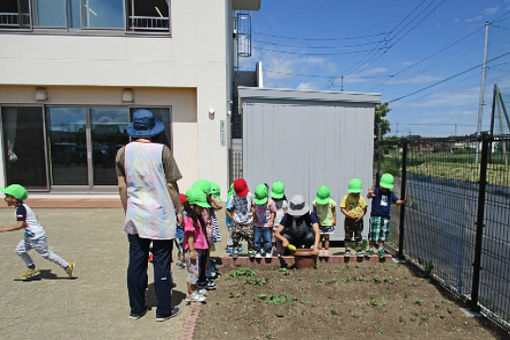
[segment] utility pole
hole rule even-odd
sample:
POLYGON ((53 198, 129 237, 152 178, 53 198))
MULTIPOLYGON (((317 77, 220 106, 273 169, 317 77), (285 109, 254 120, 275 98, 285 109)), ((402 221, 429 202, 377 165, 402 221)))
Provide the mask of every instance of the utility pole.
POLYGON ((396 134, 398 137, 398 121, 396 124, 396 134))
MULTIPOLYGON (((479 137, 481 133, 482 118, 484 102, 485 80, 486 68, 487 50, 488 42, 488 38, 489 22, 485 22, 485 38, 483 58, 482 70, 480 90, 479 101, 478 117, 477 132, 477 136, 479 137)), ((475 164, 479 162, 479 147, 477 147, 475 160, 475 164)))
POLYGON ((345 91, 344 90, 344 77, 342 74, 341 79, 341 92, 345 91))

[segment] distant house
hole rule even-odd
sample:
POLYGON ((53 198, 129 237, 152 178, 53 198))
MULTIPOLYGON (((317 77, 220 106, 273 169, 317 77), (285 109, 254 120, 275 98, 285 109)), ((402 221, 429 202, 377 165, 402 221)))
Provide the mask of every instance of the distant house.
POLYGON ((180 184, 185 190, 198 178, 211 179, 226 189, 228 184, 228 145, 231 110, 236 88, 234 84, 238 49, 238 33, 236 26, 239 10, 259 10, 261 0, 203 0, 181 1, 159 0, 146 1, 124 0, 53 1, 33 0, 1 0, 0 5, 0 110, 1 117, 0 184, 22 183, 32 190, 56 191, 60 190, 87 191, 115 190, 114 157, 117 149, 130 140, 124 131, 134 111, 140 108, 150 108, 167 127, 159 141, 171 147, 184 177, 180 184))

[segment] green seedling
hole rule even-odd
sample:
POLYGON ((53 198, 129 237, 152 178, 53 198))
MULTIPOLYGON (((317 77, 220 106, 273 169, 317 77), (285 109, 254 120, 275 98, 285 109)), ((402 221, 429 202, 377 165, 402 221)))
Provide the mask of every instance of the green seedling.
POLYGON ((228 295, 229 298, 234 298, 234 296, 233 292, 229 292, 228 295))
POLYGON ((352 277, 351 276, 347 276, 345 277, 340 281, 345 283, 351 281, 352 279, 352 277))
POLYGON ((245 296, 246 294, 246 290, 242 290, 241 293, 242 296, 245 296))
POLYGON ((333 315, 337 315, 338 313, 337 314, 337 309, 334 307, 330 307, 330 313, 333 315))
POLYGON ((313 303, 310 301, 301 301, 302 304, 306 305, 310 305, 313 303))
POLYGON ((381 328, 377 330, 378 335, 379 334, 383 334, 383 330, 381 328))
POLYGON ((258 297, 258 302, 265 301, 267 297, 267 295, 262 293, 263 294, 259 294, 258 297))
POLYGON ((271 339, 273 338, 272 333, 269 329, 268 332, 267 330, 265 336, 267 339, 271 339))
POLYGON ((246 278, 245 281, 246 284, 256 285, 258 286, 262 286, 266 285, 269 281, 269 279, 258 279, 246 278))
POLYGON ((318 283, 323 283, 324 281, 320 278, 316 279, 314 279, 313 282, 318 283))
POLYGON ((256 275, 257 271, 249 268, 248 268, 243 267, 231 272, 227 275, 226 280, 230 279, 231 278, 237 278, 243 276, 245 276, 252 277, 256 275))
POLYGON ((371 297, 367 303, 367 305, 375 307, 378 305, 378 301, 375 298, 371 297))
POLYGON ((377 284, 381 283, 382 281, 380 279, 378 275, 376 275, 373 277, 373 281, 377 284))
POLYGON ((421 305, 422 302, 421 302, 420 298, 416 298, 415 300, 415 304, 420 305, 421 305))
POLYGON ((384 278, 384 282, 387 283, 392 283, 392 276, 385 276, 384 278))
POLYGON ((352 279, 355 281, 364 281, 364 277, 362 276, 356 276, 352 279))
POLYGON ((346 269, 346 266, 341 264, 342 265, 338 265, 337 267, 339 270, 343 270, 346 269))
POLYGON ((379 306, 383 307, 387 305, 389 303, 385 301, 383 297, 383 299, 379 304, 379 306))
POLYGON ((288 294, 283 295, 277 294, 273 294, 268 298, 267 303, 270 304, 276 304, 274 305, 282 304, 288 302, 292 302, 296 300, 297 299, 293 296, 287 295, 288 294))
POLYGON ((285 268, 279 268, 279 272, 283 273, 282 274, 286 276, 290 274, 290 270, 289 269, 284 267, 285 268))

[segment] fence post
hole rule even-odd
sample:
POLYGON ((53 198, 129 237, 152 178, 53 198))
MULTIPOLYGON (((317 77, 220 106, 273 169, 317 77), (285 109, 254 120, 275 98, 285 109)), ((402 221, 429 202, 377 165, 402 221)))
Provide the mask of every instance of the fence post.
POLYGON ((472 286, 470 306, 473 311, 479 311, 478 301, 479 289, 481 256, 484 219, 485 198, 487 178, 488 153, 489 141, 489 136, 485 132, 481 137, 482 146, 481 149, 480 172, 479 177, 479 186, 478 205, 477 212, 476 233, 475 248, 473 268, 472 286))
POLYGON ((378 128, 377 143, 376 141, 377 149, 377 169, 375 181, 375 187, 379 187, 380 176, 381 168, 382 149, 381 144, 381 126, 379 126, 378 128))
MULTIPOLYGON (((406 185, 407 163, 408 141, 405 137, 402 141, 402 163, 401 186, 401 199, 405 198, 406 192, 406 185)), ((403 251, 404 247, 404 236, 405 230, 404 226, 405 216, 405 204, 400 206, 399 235, 399 246, 397 256, 398 258, 403 259, 404 257, 403 251)))

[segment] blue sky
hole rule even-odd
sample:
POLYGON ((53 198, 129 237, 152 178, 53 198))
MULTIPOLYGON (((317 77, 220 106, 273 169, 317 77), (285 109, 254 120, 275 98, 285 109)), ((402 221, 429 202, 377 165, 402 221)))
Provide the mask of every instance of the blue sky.
POLYGON ((342 74, 344 91, 382 93, 382 101, 390 101, 391 112, 387 116, 391 124, 391 135, 418 134, 424 136, 466 135, 476 132, 485 34, 485 22, 490 21, 483 121, 481 130, 488 130, 492 103, 492 90, 495 83, 505 92, 510 92, 510 0, 374 0, 360 1, 322 0, 262 0, 260 10, 250 12, 252 19, 252 57, 241 59, 241 69, 254 69, 256 61, 263 61, 264 87, 341 91, 342 74))

